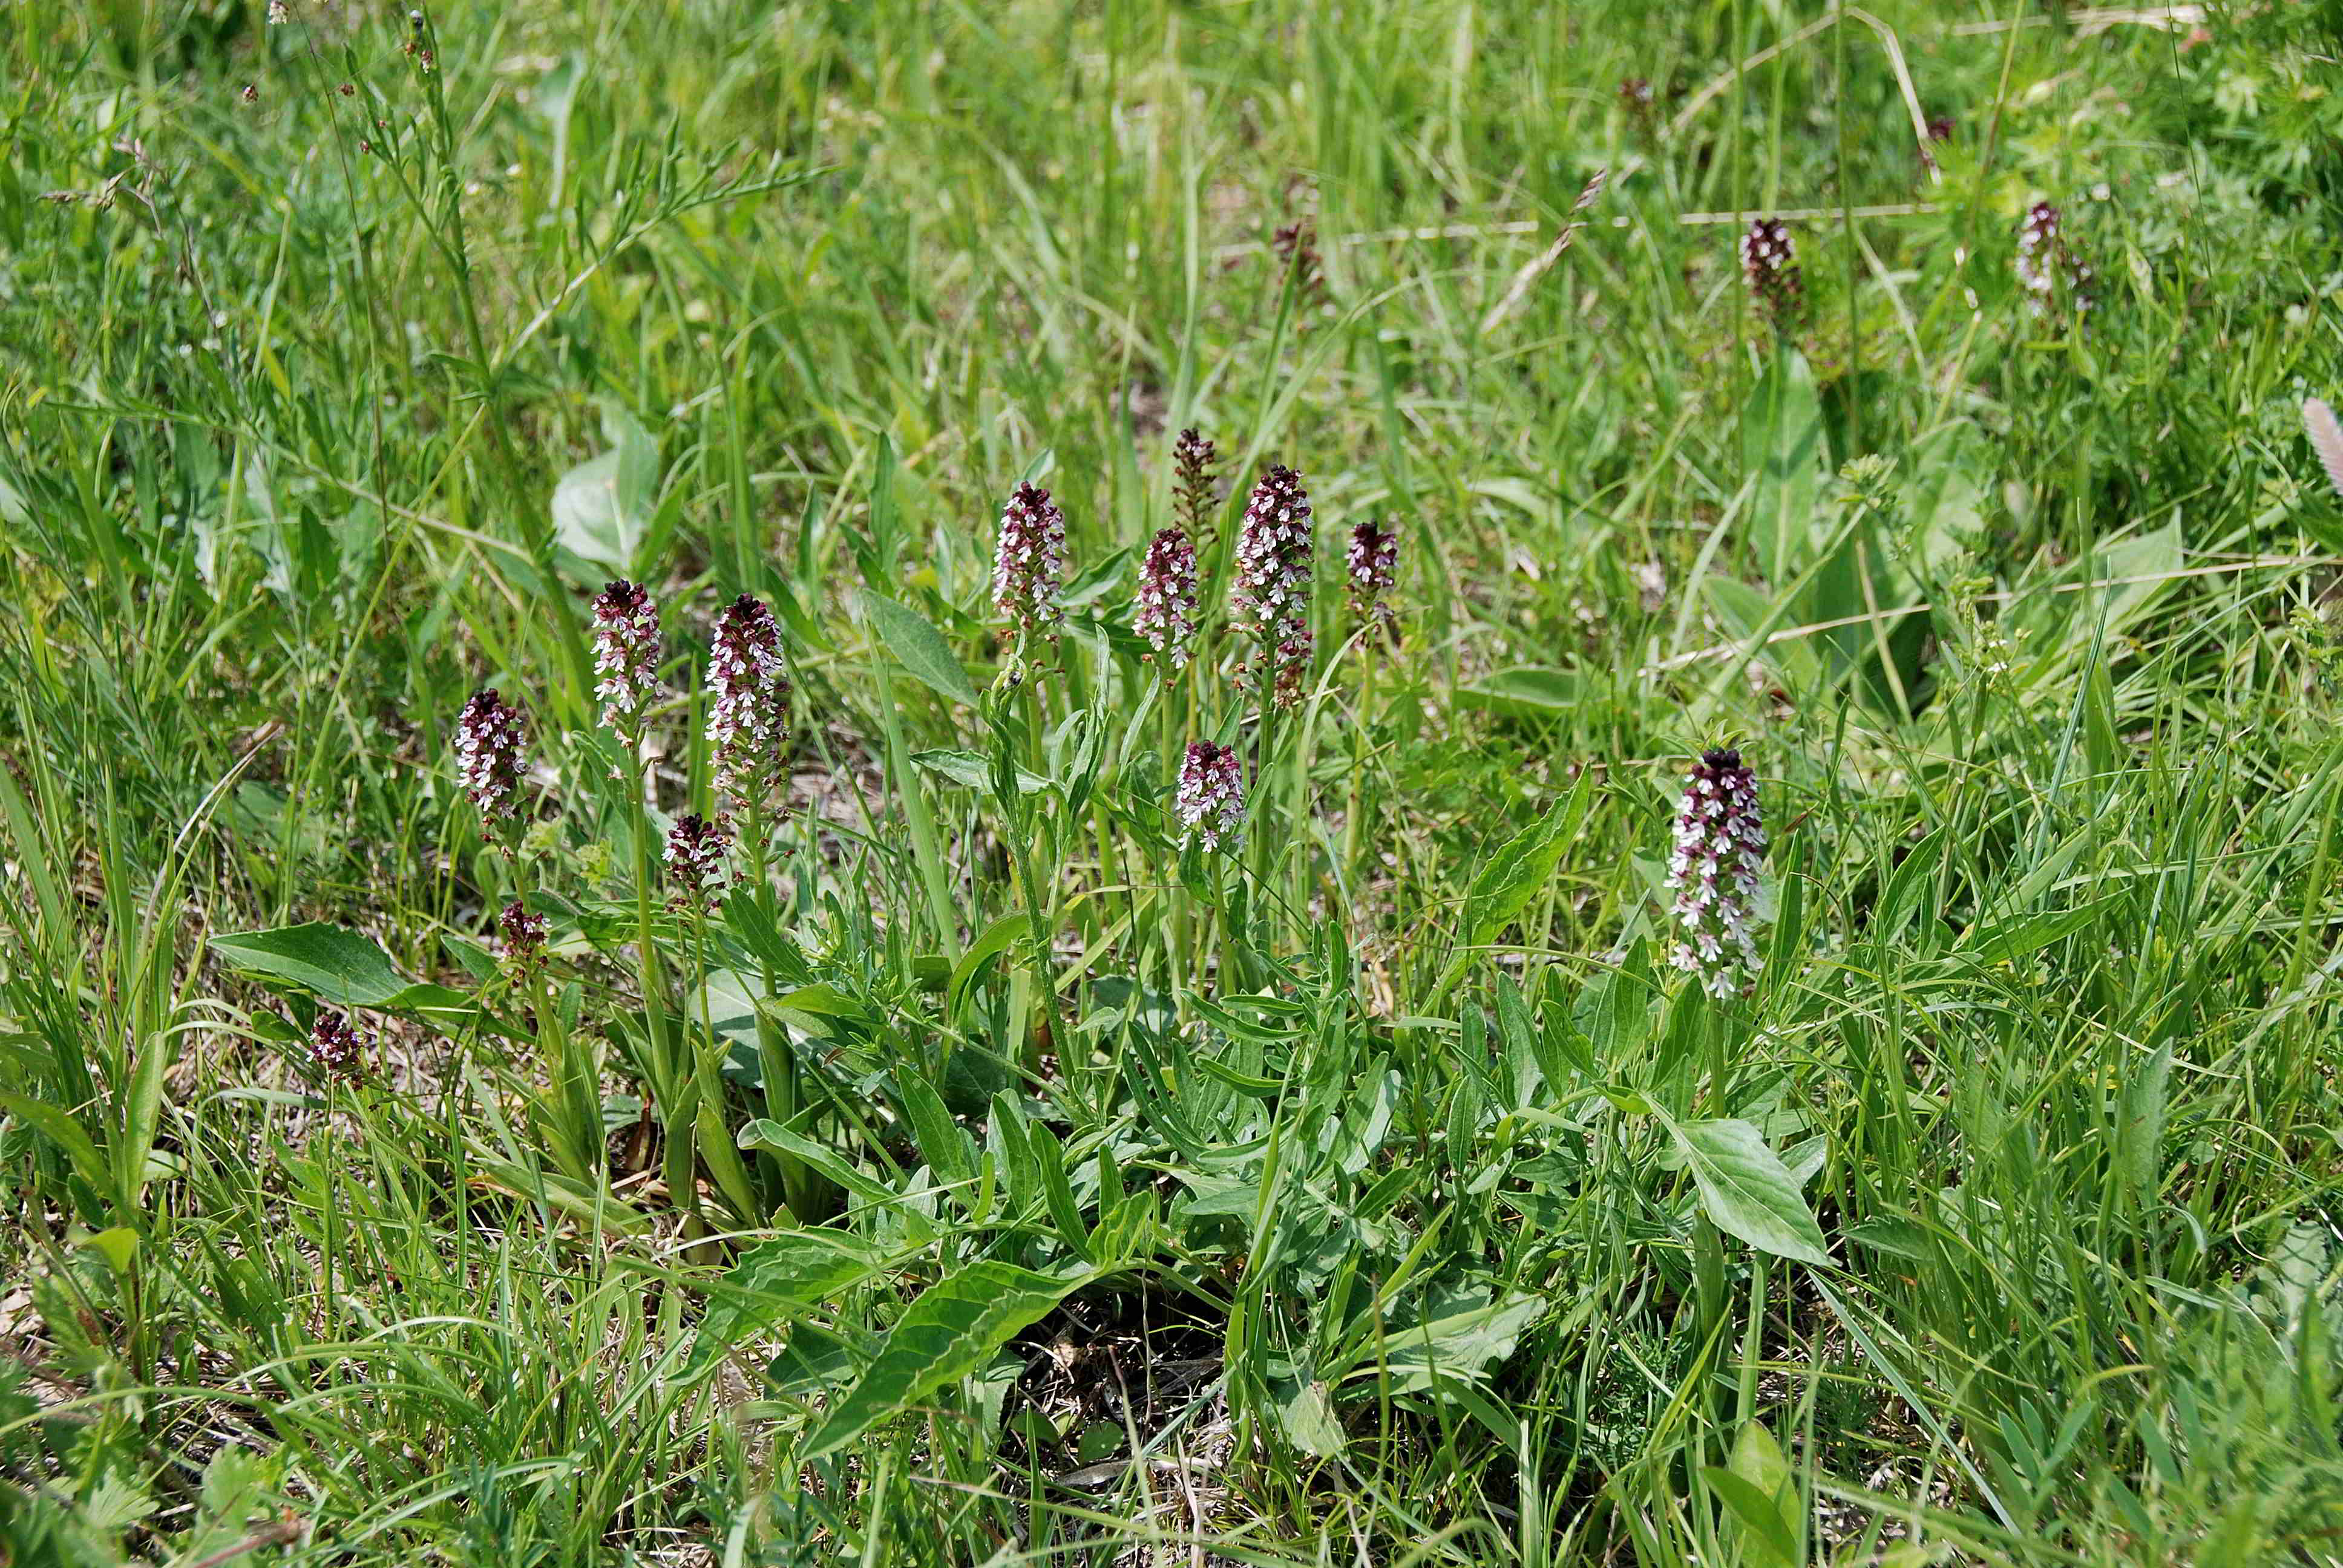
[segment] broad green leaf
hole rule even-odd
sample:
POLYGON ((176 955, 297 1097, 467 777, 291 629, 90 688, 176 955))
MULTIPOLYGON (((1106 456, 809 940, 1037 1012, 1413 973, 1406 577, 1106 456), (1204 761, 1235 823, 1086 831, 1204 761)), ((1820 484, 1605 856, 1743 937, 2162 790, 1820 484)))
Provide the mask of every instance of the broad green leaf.
POLYGON ((896 601, 866 588, 860 594, 864 614, 890 654, 910 674, 950 701, 976 708, 980 700, 964 668, 936 628, 918 612, 896 601))
POLYGON ((1323 1383, 1306 1377, 1274 1380, 1267 1384, 1270 1407, 1283 1435, 1299 1450, 1318 1458, 1333 1458, 1342 1452, 1345 1440, 1323 1383))
POLYGON ((970 1136, 953 1120, 944 1101, 916 1064, 905 1064, 895 1073, 897 1091, 920 1152, 938 1179, 950 1184, 971 1181, 976 1173, 976 1154, 970 1136))
POLYGON ((1444 1379, 1471 1384, 1483 1379, 1513 1351, 1523 1332, 1545 1311, 1545 1298, 1524 1293, 1492 1300, 1483 1292, 1462 1292, 1434 1299, 1417 1321, 1385 1330, 1378 1362, 1373 1340, 1366 1343, 1362 1359, 1347 1376, 1352 1379, 1387 1376, 1392 1392, 1423 1392, 1444 1379))
POLYGON ((1552 667, 1519 667, 1497 671, 1458 689, 1455 699, 1462 706, 1498 710, 1548 714, 1572 709, 1585 701, 1585 683, 1579 672, 1552 667))
POLYGON ((625 576, 633 570, 635 555, 652 521, 656 498, 658 456, 656 444, 639 421, 620 405, 608 400, 603 404, 603 427, 611 448, 568 471, 556 484, 550 505, 556 541, 581 560, 625 576))
POLYGON ((1570 794, 1555 803, 1541 819, 1526 827, 1503 844, 1476 873, 1467 892, 1465 930, 1468 947, 1486 946, 1517 916, 1552 876, 1556 860, 1584 817, 1591 798, 1593 769, 1583 769, 1570 794))
POLYGON ((715 1286, 683 1369, 687 1377, 705 1369, 739 1343, 796 1313, 813 1310, 880 1273, 880 1262, 862 1240, 838 1231, 812 1229, 789 1232, 749 1249, 715 1286))
MULTIPOLYGON (((967 788, 989 791, 993 786, 993 762, 983 754, 968 749, 932 749, 910 754, 910 759, 913 765, 967 788)), ((1017 781, 1020 793, 1032 793, 1049 787, 1049 780, 1021 767, 1017 770, 1017 781)))
POLYGON ((837 1402, 800 1451, 800 1460, 811 1460, 837 1452, 878 1422, 924 1400, 941 1388, 971 1374, 1014 1335, 1044 1316, 1090 1276, 1051 1277, 994 1260, 973 1264, 928 1290, 908 1309, 855 1387, 837 1402))
POLYGON ((1802 1197, 1796 1181, 1749 1121, 1722 1119, 1683 1122, 1663 1118, 1692 1171, 1707 1213, 1720 1229, 1769 1253, 1818 1266, 1831 1265, 1821 1231, 1802 1197))
POLYGON ((295 984, 337 1006, 379 1008, 408 988, 408 982, 399 976, 387 954, 373 941, 355 932, 329 924, 313 922, 296 926, 213 936, 209 944, 235 968, 295 984))
POLYGON ((1030 914, 1013 913, 995 920, 970 946, 953 969, 946 990, 947 1017, 956 1017, 979 970, 986 961, 1002 952, 1024 936, 1031 927, 1030 914))
POLYGON ((805 1138, 772 1120, 760 1118, 749 1121, 738 1134, 738 1147, 744 1149, 768 1148, 795 1157, 846 1190, 873 1203, 892 1204, 898 1195, 870 1175, 855 1168, 831 1150, 805 1138))

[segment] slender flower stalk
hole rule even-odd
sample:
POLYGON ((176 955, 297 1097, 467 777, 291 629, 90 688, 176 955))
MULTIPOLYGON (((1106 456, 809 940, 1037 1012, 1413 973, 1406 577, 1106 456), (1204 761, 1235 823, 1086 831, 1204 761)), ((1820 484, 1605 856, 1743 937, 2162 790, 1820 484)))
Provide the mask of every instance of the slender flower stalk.
POLYGON ((1175 809, 1182 828, 1193 834, 1207 852, 1237 846, 1243 835, 1244 789, 1242 763, 1234 748, 1201 740, 1189 745, 1181 770, 1175 809))
POLYGON ((676 906, 710 912, 723 901, 729 836, 723 826, 694 813, 677 819, 667 838, 664 857, 676 906))
POLYGON ((1752 930, 1760 920, 1758 874, 1766 840, 1753 774, 1735 749, 1707 750, 1689 774, 1676 816, 1676 842, 1665 886, 1678 893, 1673 908, 1684 932, 1670 959, 1674 967, 1696 976, 1711 995, 1735 996, 1762 965, 1752 930))
POLYGON ((456 744, 459 783, 491 829, 517 813, 525 717, 518 708, 505 702, 494 690, 483 688, 468 699, 458 716, 456 744))
POLYGON ((1282 465, 1273 465, 1252 491, 1236 544, 1235 581, 1232 596, 1232 620, 1260 645, 1250 676, 1282 709, 1298 702, 1314 649, 1309 613, 1312 559, 1312 510, 1299 474, 1282 465))
POLYGON ((1777 218, 1755 218, 1739 241, 1739 252, 1747 287, 1759 312, 1775 327, 1786 330, 1795 326, 1804 310, 1803 276, 1788 225, 1777 218))
POLYGON ((362 1072, 367 1042, 342 1011, 320 1008, 313 1026, 310 1041, 311 1066, 321 1078, 349 1081, 362 1072))
POLYGON ((1197 563, 1194 544, 1186 530, 1176 527, 1161 530, 1151 541, 1142 560, 1133 628, 1151 644, 1150 660, 1161 655, 1167 671, 1179 671, 1190 662, 1198 620, 1196 595, 1197 563))
POLYGON ((1062 512, 1051 500, 1050 493, 1029 483, 1019 483, 1005 505, 999 532, 993 585, 997 610, 1009 626, 1011 680, 1021 679, 1036 638, 1053 643, 1063 613, 1061 599, 1065 567, 1065 525, 1062 512))
POLYGON ((660 631, 658 609, 645 588, 624 578, 609 581, 593 605, 597 696, 601 700, 600 723, 631 751, 640 744, 643 717, 655 687, 660 651, 660 631))
POLYGON ((1362 520, 1353 528, 1346 550, 1346 568, 1349 599, 1354 613, 1363 619, 1375 621, 1388 630, 1395 628, 1394 613, 1382 597, 1395 585, 1398 551, 1396 531, 1383 528, 1372 520, 1362 520))
POLYGON ((719 622, 711 651, 709 671, 714 691, 707 720, 714 789, 723 804, 723 816, 759 810, 777 795, 785 779, 792 689, 783 662, 779 626, 768 606, 745 593, 725 610, 719 622))

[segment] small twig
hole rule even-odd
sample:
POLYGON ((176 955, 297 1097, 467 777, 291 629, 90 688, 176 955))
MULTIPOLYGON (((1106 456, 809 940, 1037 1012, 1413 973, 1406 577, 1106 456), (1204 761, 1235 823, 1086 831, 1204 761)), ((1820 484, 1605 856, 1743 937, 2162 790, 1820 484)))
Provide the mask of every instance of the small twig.
POLYGON ((303 1535, 303 1525, 288 1512, 239 1541, 189 1564, 187 1568, 214 1568, 236 1557, 267 1545, 294 1543, 303 1535))

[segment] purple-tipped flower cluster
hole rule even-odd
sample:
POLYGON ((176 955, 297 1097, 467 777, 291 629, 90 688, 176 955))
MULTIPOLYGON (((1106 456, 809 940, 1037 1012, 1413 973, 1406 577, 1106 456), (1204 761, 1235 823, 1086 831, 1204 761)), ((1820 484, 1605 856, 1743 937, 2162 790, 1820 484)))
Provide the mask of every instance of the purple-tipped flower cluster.
POLYGON ((1060 600, 1065 567, 1065 526, 1062 512, 1051 501, 1050 493, 1029 483, 1019 483, 1004 507, 999 533, 993 584, 996 608, 1009 625, 1020 674, 1036 635, 1052 640, 1063 612, 1060 600))
POLYGON ((1783 220, 1773 218, 1755 218, 1739 241, 1739 253, 1746 283, 1755 307, 1775 327, 1786 328, 1795 324, 1803 310, 1803 279, 1790 231, 1783 220))
POLYGON ((321 1078, 348 1081, 358 1076, 362 1069, 366 1042, 344 1013, 328 1009, 320 1009, 312 1029, 310 1041, 311 1065, 321 1078))
POLYGON ((601 723, 630 749, 640 741, 642 716, 653 690, 661 649, 659 613, 645 588, 619 578, 608 583, 593 605, 596 651, 597 695, 601 700, 601 723))
POLYGON ((1198 623, 1196 550, 1188 532, 1179 528, 1167 528, 1155 535, 1142 558, 1133 627, 1148 642, 1170 671, 1183 668, 1190 660, 1198 623))
POLYGON ((1271 692, 1279 707, 1291 707, 1298 700, 1314 649, 1309 615, 1312 555, 1312 511, 1299 474, 1281 465, 1272 466, 1252 491, 1237 542, 1232 606, 1235 625, 1260 643, 1254 679, 1271 692))
POLYGON ((2093 303, 2089 285, 2094 273, 2067 243, 2061 210, 2045 200, 2032 205, 2020 222, 2013 269, 2037 316, 2057 315, 2061 294, 2077 314, 2088 310, 2093 303))
POLYGON ((456 746, 459 782, 485 820, 491 826, 514 815, 517 809, 525 716, 491 689, 481 689, 468 700, 458 715, 456 746))
POLYGON ((1671 957, 1674 967, 1696 975, 1709 993, 1720 997, 1735 996, 1761 965, 1752 927, 1759 920, 1758 874, 1766 841, 1753 775, 1735 749, 1707 750, 1688 776, 1676 819, 1676 843, 1665 885, 1678 893, 1673 908, 1684 932, 1671 957))
POLYGON ((1175 442, 1173 454, 1175 469, 1174 494, 1176 511, 1192 538, 1205 538, 1219 501, 1215 445, 1192 428, 1182 428, 1175 442))
POLYGON ((713 786, 729 811, 758 808, 774 795, 784 778, 792 689, 784 668, 779 627, 769 607, 753 596, 743 594, 722 613, 713 639, 709 673, 714 689, 708 719, 708 736, 713 766, 713 786))
POLYGON ((678 907, 711 911, 721 902, 729 842, 725 828, 695 813, 678 818, 669 832, 663 855, 668 875, 674 890, 673 900, 678 907))
POLYGON ((1242 838, 1244 808, 1242 768, 1234 748, 1201 740, 1188 746, 1179 778, 1175 813, 1182 827, 1196 835, 1203 849, 1209 851, 1234 846, 1242 838))
POLYGON ((1349 598, 1354 613, 1363 619, 1373 619, 1388 628, 1394 624, 1394 614, 1382 597, 1395 585, 1398 550, 1396 531, 1383 528, 1372 520, 1361 520, 1352 530, 1346 550, 1346 569, 1349 598))
POLYGON ((529 912, 521 900, 514 900, 500 911, 498 921, 507 961, 516 972, 527 972, 539 964, 549 929, 546 917, 529 912))

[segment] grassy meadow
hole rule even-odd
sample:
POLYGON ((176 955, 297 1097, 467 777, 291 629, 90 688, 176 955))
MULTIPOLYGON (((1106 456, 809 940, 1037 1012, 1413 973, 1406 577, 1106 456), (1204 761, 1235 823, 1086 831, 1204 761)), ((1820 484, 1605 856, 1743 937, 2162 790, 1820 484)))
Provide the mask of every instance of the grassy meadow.
POLYGON ((39 0, 0 16, 0 1564, 1482 1565, 2343 1564, 2343 433, 2324 472, 2307 402, 2343 397, 2343 5, 2319 0, 2097 8, 2032 0, 1086 0, 374 5, 349 0, 39 0), (1715 861, 1703 800, 1748 849, 1715 861))

